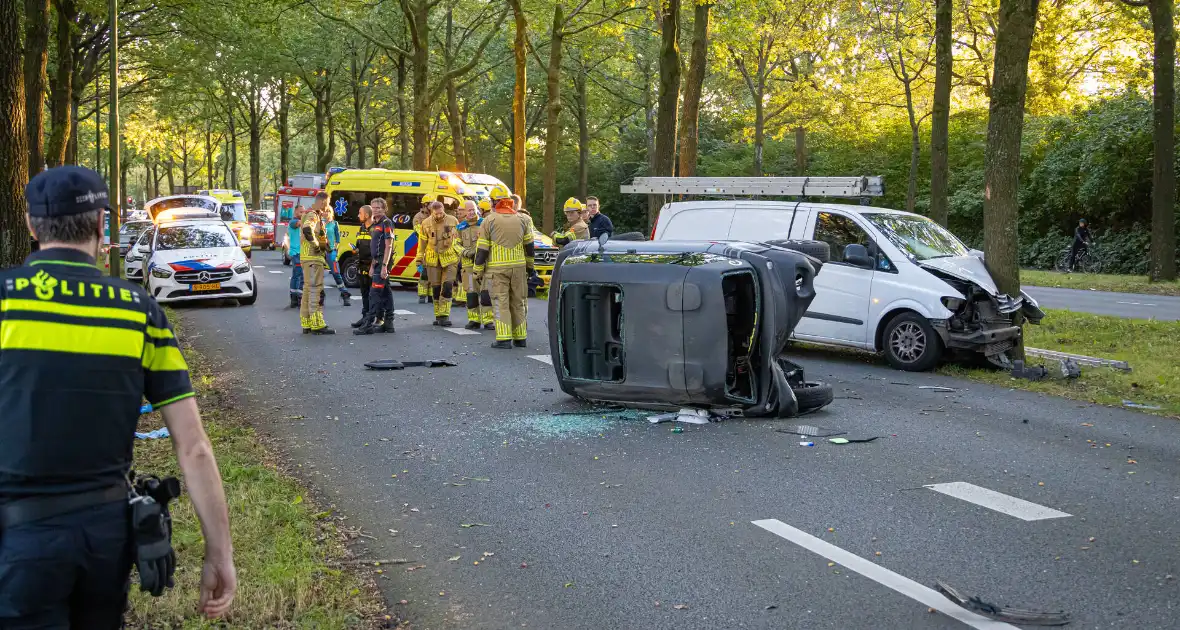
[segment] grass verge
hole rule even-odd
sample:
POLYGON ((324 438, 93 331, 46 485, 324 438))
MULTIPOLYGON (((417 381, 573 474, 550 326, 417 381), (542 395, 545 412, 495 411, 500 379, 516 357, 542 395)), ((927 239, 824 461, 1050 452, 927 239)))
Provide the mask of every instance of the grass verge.
MULTIPOLYGON (((1005 386, 1035 391, 1112 406, 1121 406, 1123 400, 1161 407, 1151 413, 1180 418, 1180 322, 1129 319, 1049 309, 1042 324, 1025 326, 1025 343, 1031 347, 1127 361, 1134 371, 1126 373, 1107 368, 1082 366, 1082 376, 1075 380, 1054 379, 1037 382, 1012 378, 1005 372, 948 365, 940 369, 942 373, 1005 386)), ((1030 364, 1040 363, 1035 357, 1030 364)))
MULTIPOLYGON (((133 587, 127 622, 128 628, 371 628, 387 626, 381 599, 374 585, 355 571, 343 540, 328 512, 319 512, 308 498, 305 489, 270 463, 270 456, 254 432, 228 401, 200 356, 189 347, 184 347, 200 402, 203 417, 221 471, 228 500, 239 586, 233 609, 226 619, 211 623, 196 613, 204 545, 194 510, 186 494, 173 503, 174 544, 179 560, 174 589, 155 599, 133 587)), ((136 470, 162 475, 180 475, 169 439, 136 441, 135 462, 136 470)), ((141 418, 141 432, 163 426, 158 412, 141 418)))
POLYGON ((1021 283, 1027 285, 1073 289, 1174 296, 1180 296, 1180 281, 1166 282, 1149 282, 1146 276, 1136 276, 1072 273, 1068 274, 1041 270, 1021 270, 1021 283))

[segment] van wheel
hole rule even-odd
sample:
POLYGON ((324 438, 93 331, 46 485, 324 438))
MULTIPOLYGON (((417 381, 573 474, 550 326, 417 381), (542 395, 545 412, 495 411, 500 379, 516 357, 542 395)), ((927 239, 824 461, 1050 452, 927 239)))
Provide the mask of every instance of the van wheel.
POLYGON ((942 357, 943 351, 942 341, 926 318, 910 311, 895 316, 887 325, 882 337, 886 358, 893 367, 900 370, 918 372, 933 369, 942 357))
POLYGON ((819 409, 828 405, 834 400, 834 393, 831 385, 823 382, 805 382, 804 386, 799 388, 793 388, 792 390, 798 404, 798 411, 802 413, 819 409))

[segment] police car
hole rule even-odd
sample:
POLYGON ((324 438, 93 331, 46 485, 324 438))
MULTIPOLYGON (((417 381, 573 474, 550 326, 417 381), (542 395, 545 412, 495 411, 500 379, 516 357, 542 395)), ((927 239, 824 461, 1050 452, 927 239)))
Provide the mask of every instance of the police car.
POLYGON ((124 275, 130 281, 142 284, 144 279, 144 259, 150 255, 150 247, 154 234, 154 225, 140 233, 125 255, 124 264, 124 275), (146 252, 141 252, 139 248, 144 247, 148 248, 146 252))
POLYGON ((145 285, 152 296, 160 303, 209 299, 237 299, 242 305, 253 305, 257 298, 257 284, 255 275, 246 254, 239 245, 239 239, 225 222, 215 219, 185 219, 161 222, 156 228, 149 244, 140 244, 137 251, 145 256, 145 285))

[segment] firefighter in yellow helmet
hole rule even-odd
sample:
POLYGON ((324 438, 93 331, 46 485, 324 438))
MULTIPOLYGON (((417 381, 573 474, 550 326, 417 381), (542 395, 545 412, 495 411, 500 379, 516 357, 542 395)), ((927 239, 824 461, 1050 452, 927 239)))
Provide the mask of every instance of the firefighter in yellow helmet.
POLYGON ((552 236, 554 241, 559 247, 567 244, 572 241, 589 239, 589 228, 582 220, 581 216, 584 206, 578 199, 571 197, 565 203, 563 208, 567 223, 566 230, 554 232, 552 236))
POLYGON ((467 329, 475 330, 493 322, 490 295, 487 291, 481 291, 481 286, 476 282, 475 265, 474 261, 478 243, 480 226, 482 222, 476 202, 468 200, 464 204, 465 215, 457 227, 459 236, 457 243, 461 249, 460 276, 460 285, 465 295, 464 299, 468 317, 467 329), (481 294, 484 302, 481 306, 481 294))
POLYGON ((494 310, 496 338, 492 348, 503 349, 527 346, 527 278, 533 271, 534 236, 531 232, 531 222, 517 213, 511 197, 502 197, 495 200, 494 210, 482 221, 475 259, 475 270, 479 279, 488 281, 494 310))
MULTIPOLYGON (((412 224, 413 228, 418 235, 418 249, 419 253, 423 251, 423 238, 420 229, 420 225, 431 214, 428 208, 429 204, 437 200, 437 195, 428 194, 423 196, 421 201, 422 205, 420 211, 413 217, 412 224)), ((426 303, 431 300, 429 279, 423 266, 419 263, 417 271, 419 275, 418 284, 418 295, 420 304, 426 303)), ((419 261, 421 260, 421 255, 419 254, 419 261)))
POLYGON ((430 285, 434 305, 435 325, 445 327, 451 327, 450 313, 452 306, 452 298, 459 258, 454 246, 458 235, 458 222, 455 217, 447 213, 443 202, 435 200, 429 204, 430 216, 422 221, 419 227, 420 241, 417 262, 425 268, 430 285))

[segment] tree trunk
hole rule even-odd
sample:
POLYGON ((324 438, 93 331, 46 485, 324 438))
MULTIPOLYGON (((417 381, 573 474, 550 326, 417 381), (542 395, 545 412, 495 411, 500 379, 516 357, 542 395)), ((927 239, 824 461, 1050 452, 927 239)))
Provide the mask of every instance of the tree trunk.
POLYGON ((330 83, 326 83, 316 93, 315 118, 316 122, 317 142, 316 168, 318 173, 326 173, 334 157, 335 149, 335 137, 334 122, 331 115, 331 91, 332 87, 330 83))
MULTIPOLYGON (((66 142, 66 154, 65 163, 70 164, 77 164, 79 161, 79 151, 78 147, 79 137, 79 115, 81 96, 80 90, 75 87, 71 92, 70 119, 70 128, 68 131, 66 142)), ((72 86, 82 85, 76 81, 77 75, 72 76, 72 86)))
POLYGON ((355 151, 354 142, 346 135, 343 140, 344 144, 345 154, 344 162, 346 166, 353 166, 354 149, 355 151))
POLYGON ((25 99, 20 46, 20 10, 16 2, 2 2, 0 6, 0 40, 7 43, 0 47, 0 269, 20 265, 29 252, 29 235, 25 224, 26 204, 24 189, 28 181, 28 164, 27 131, 25 121, 25 99))
POLYGON ((277 120, 279 128, 280 144, 280 159, 279 170, 280 186, 285 186, 288 180, 289 174, 290 146, 290 134, 289 119, 291 100, 285 79, 279 82, 279 105, 277 115, 277 120))
POLYGON ((263 128, 263 115, 262 91, 256 82, 251 88, 249 108, 249 149, 250 205, 252 209, 257 210, 261 208, 261 139, 263 128))
POLYGON ((805 176, 807 171, 806 138, 806 132, 804 127, 800 126, 795 128, 795 164, 797 176, 805 176))
POLYGON ((228 183, 230 188, 236 190, 240 190, 238 183, 238 164, 236 123, 234 116, 231 110, 229 121, 229 134, 230 146, 228 158, 229 162, 229 179, 228 183))
POLYGON ((414 100, 413 115, 413 170, 428 170, 430 158, 430 133, 432 105, 429 92, 429 8, 426 2, 420 1, 413 3, 414 10, 413 19, 417 33, 414 38, 413 57, 413 96, 414 100))
POLYGON ((50 109, 51 131, 46 152, 46 162, 51 168, 66 163, 72 126, 71 107, 73 100, 72 90, 74 67, 74 38, 72 25, 76 18, 76 10, 73 0, 57 0, 56 61, 57 65, 51 89, 52 97, 50 109))
POLYGON ((551 31, 550 54, 547 70, 547 93, 548 99, 543 181, 542 232, 548 234, 553 232, 555 221, 557 155, 561 135, 560 116, 562 105, 560 95, 560 80, 564 19, 563 10, 561 4, 555 4, 551 31))
POLYGON ((147 201, 156 198, 152 191, 151 178, 151 159, 150 154, 145 154, 144 159, 144 196, 147 201))
POLYGON ((754 144, 754 159, 752 176, 759 177, 763 176, 763 157, 765 114, 761 90, 755 101, 755 121, 754 144))
POLYGON ((206 180, 207 188, 211 189, 215 188, 213 180, 214 174, 212 134, 212 127, 211 122, 207 122, 205 133, 205 160, 206 180))
POLYGON ((913 100, 912 81, 904 81, 904 92, 908 119, 911 131, 911 154, 907 185, 906 209, 909 213, 914 211, 916 202, 918 169, 920 156, 920 127, 917 119, 913 100))
POLYGON ((467 166, 465 139, 462 117, 458 100, 457 90, 453 80, 447 82, 446 88, 447 102, 447 117, 452 139, 454 169, 461 172, 466 172, 467 166))
POLYGON ((681 73, 679 42, 680 0, 663 0, 664 12, 661 19, 661 47, 659 67, 659 90, 656 135, 656 149, 655 176, 673 176, 676 162, 676 141, 677 119, 681 73))
MULTIPOLYGON (((222 166, 223 174, 222 182, 227 186, 229 185, 230 171, 229 163, 230 157, 230 134, 228 131, 224 140, 225 145, 224 152, 224 157, 222 166)), ((232 129, 232 125, 231 123, 230 129, 232 129)))
MULTIPOLYGON (((656 149, 655 137, 656 133, 656 105, 652 95, 652 89, 653 72, 650 61, 645 59, 642 70, 644 89, 645 136, 648 172, 649 176, 655 173, 656 149)), ((654 225, 661 205, 661 197, 656 195, 648 195, 647 225, 654 225)))
POLYGON ((182 184, 187 194, 189 187, 189 173, 188 164, 189 160, 188 141, 187 137, 181 137, 181 144, 182 168, 181 179, 182 177, 182 184))
POLYGON ((169 195, 176 194, 175 188, 174 167, 174 159, 169 149, 169 155, 165 165, 166 167, 166 174, 169 190, 169 195))
POLYGON ((587 78, 585 68, 574 77, 577 102, 577 113, 579 130, 578 159, 578 198, 584 201, 588 194, 588 177, 589 145, 590 141, 587 84, 587 78))
POLYGON ((399 140, 399 163, 401 169, 408 169, 410 165, 409 132, 406 122, 405 78, 406 74, 405 61, 405 56, 399 55, 397 69, 397 112, 399 128, 398 134, 399 140))
POLYGON ((515 76, 512 109, 512 161, 513 189, 522 199, 522 203, 527 204, 527 113, 526 109, 527 89, 527 21, 521 5, 521 0, 510 0, 514 16, 515 26, 514 49, 514 64, 515 76))
POLYGON ((699 112, 703 81, 706 73, 708 50, 708 34, 711 3, 696 3, 694 11, 693 32, 689 68, 685 81, 679 135, 679 177, 695 177, 698 148, 698 128, 699 112))
POLYGON ((1173 0, 1151 0, 1149 5, 1154 35, 1153 147, 1152 232, 1150 251, 1149 273, 1151 281, 1171 281, 1177 278, 1175 221, 1176 183, 1174 166, 1175 156, 1175 33, 1173 25, 1173 0))
POLYGON ((26 100, 25 110, 26 118, 28 161, 28 176, 32 177, 45 168, 44 140, 44 111, 49 35, 49 0, 25 0, 24 92, 26 100))
POLYGON ((935 0, 936 23, 935 28, 935 67, 936 71, 932 109, 931 146, 931 197, 929 214, 931 219, 943 226, 948 225, 949 199, 949 114, 953 66, 952 33, 953 11, 952 0, 935 0))
MULTIPOLYGON (((1039 0, 1001 0, 999 11, 985 159, 984 222, 984 237, 987 266, 1000 291, 1013 296, 1019 295, 1020 285, 1018 253, 1019 239, 1019 217, 1018 196, 1021 142, 1030 50, 1036 22, 1039 0)), ((1023 343, 1019 342, 1009 357, 1015 360, 1024 358, 1023 343)), ((1022 319, 1018 310, 1013 317, 1014 324, 1021 325, 1022 319)))
POLYGON ((353 129, 357 152, 357 168, 366 169, 365 145, 363 140, 364 130, 363 120, 364 114, 364 103, 362 99, 361 79, 364 69, 359 66, 358 51, 354 51, 351 60, 351 84, 353 100, 353 129))
POLYGON ((96 92, 95 99, 95 165, 94 170, 101 176, 103 171, 102 167, 103 163, 101 155, 102 147, 102 107, 100 83, 98 77, 95 78, 95 88, 96 92))

